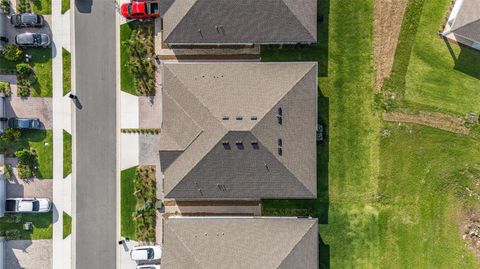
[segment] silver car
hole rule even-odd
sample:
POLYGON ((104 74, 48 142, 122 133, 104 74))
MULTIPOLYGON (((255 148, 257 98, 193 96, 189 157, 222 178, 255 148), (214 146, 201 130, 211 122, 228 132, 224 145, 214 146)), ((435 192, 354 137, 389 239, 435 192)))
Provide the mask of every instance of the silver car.
POLYGON ((10 21, 15 27, 42 27, 44 24, 44 18, 42 15, 38 15, 33 13, 23 13, 21 14, 15 14, 11 16, 10 21))
POLYGON ((41 33, 22 33, 15 36, 15 42, 18 46, 29 47, 41 47, 45 48, 50 46, 51 44, 51 40, 49 35, 41 33))

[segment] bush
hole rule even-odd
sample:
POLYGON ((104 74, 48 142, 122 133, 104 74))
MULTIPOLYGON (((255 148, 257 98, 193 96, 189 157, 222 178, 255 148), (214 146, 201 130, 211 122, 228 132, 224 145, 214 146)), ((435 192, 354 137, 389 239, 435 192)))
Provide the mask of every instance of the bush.
POLYGON ((6 180, 10 180, 12 179, 12 175, 13 173, 11 164, 6 164, 5 166, 5 170, 3 175, 6 180))
POLYGON ((31 84, 29 80, 25 79, 21 79, 20 81, 19 79, 17 86, 18 86, 17 91, 17 95, 21 97, 28 97, 30 94, 31 84))
POLYGON ((19 240, 21 238, 21 234, 20 231, 15 229, 16 230, 7 230, 5 234, 6 236, 6 240, 19 240))
POLYGON ((4 93, 6 97, 11 95, 11 91, 10 84, 9 82, 0 82, 0 93, 4 93))
POLYGON ((6 44, 4 51, 3 50, 3 55, 6 60, 14 62, 19 60, 21 57, 23 53, 23 50, 19 47, 13 44, 8 44, 7 46, 6 44))
POLYGON ((21 136, 21 131, 18 129, 11 128, 7 128, 4 132, 0 137, 1 141, 5 143, 11 143, 19 141, 19 140, 21 136))
POLYGON ((32 69, 29 64, 24 63, 20 63, 16 65, 16 69, 18 74, 24 76, 31 74, 33 70, 32 69))
POLYGON ((20 13, 27 13, 31 12, 31 8, 30 1, 28 0, 19 0, 21 1, 17 2, 17 11, 20 13))
POLYGON ((9 13, 10 7, 10 2, 7 0, 2 0, 0 4, 4 13, 7 14, 9 13))
POLYGON ((27 179, 32 178, 36 175, 38 164, 38 162, 37 155, 30 151, 26 149, 24 149, 16 152, 15 153, 16 158, 17 156, 18 162, 18 174, 21 179, 27 179))

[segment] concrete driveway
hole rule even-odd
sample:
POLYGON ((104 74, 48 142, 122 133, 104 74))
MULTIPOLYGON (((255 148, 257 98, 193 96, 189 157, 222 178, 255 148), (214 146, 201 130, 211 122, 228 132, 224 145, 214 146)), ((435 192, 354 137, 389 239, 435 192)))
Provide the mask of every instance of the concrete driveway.
POLYGON ((15 28, 9 21, 7 24, 7 38, 9 39, 9 43, 15 44, 15 36, 20 33, 31 32, 49 34, 47 35, 52 36, 51 23, 51 15, 43 15, 45 20, 45 26, 41 28, 15 28))
POLYGON ((43 128, 47 129, 51 129, 53 125, 52 104, 52 98, 48 97, 28 97, 26 98, 17 96, 17 84, 16 76, 12 75, 0 75, 0 81, 8 81, 11 83, 12 95, 8 98, 7 98, 5 103, 6 117, 35 117, 39 118, 43 128))
POLYGON ((6 242, 5 257, 5 268, 12 269, 39 269, 52 268, 52 240, 12 240, 6 242))

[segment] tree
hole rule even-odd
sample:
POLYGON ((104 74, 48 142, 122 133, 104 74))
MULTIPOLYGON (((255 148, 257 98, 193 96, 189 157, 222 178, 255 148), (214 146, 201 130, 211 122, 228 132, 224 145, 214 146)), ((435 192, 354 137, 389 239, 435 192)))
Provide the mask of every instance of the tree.
POLYGON ((1 142, 10 143, 15 142, 19 141, 19 140, 21 136, 21 131, 18 129, 11 128, 7 128, 1 136, 0 139, 3 141, 1 142))
POLYGON ((23 50, 19 47, 13 44, 8 44, 7 46, 6 44, 3 54, 4 58, 9 61, 14 61, 12 62, 18 61, 21 57, 23 53, 23 50))

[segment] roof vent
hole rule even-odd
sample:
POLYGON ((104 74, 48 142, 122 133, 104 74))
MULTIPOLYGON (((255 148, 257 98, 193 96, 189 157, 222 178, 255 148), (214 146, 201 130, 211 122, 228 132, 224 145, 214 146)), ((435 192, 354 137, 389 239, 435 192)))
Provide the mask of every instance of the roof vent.
POLYGON ((230 145, 228 141, 223 141, 222 144, 224 148, 224 149, 229 150, 231 149, 230 145))
POLYGON ((277 115, 277 118, 278 124, 282 125, 283 119, 282 121, 282 116, 281 115, 277 115))
POLYGON ((242 116, 238 116, 237 115, 236 120, 243 120, 243 117, 242 116))
POLYGON ((222 120, 229 120, 229 116, 223 116, 222 120))
POLYGON ((282 149, 280 146, 278 149, 278 153, 281 157, 282 155, 282 149))
POLYGON ((282 116, 283 115, 282 111, 283 112, 281 107, 279 107, 278 110, 278 115, 282 116))
POLYGON ((281 138, 279 138, 278 141, 278 146, 281 147, 282 147, 282 145, 283 143, 281 138))
POLYGON ((243 142, 241 141, 236 141, 236 145, 238 149, 243 150, 244 148, 243 142))
POLYGON ((221 191, 227 191, 225 184, 217 184, 218 189, 221 191))
POLYGON ((257 116, 251 116, 251 120, 257 120, 257 116))
POLYGON ((259 149, 259 145, 257 141, 252 141, 251 144, 254 149, 259 149))

